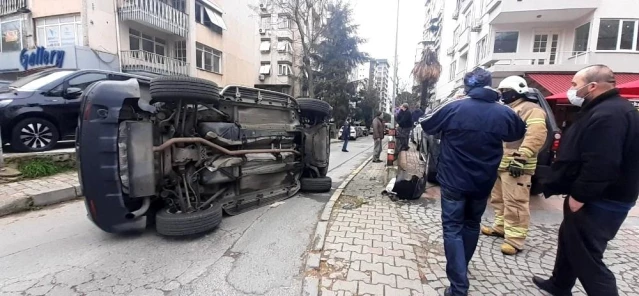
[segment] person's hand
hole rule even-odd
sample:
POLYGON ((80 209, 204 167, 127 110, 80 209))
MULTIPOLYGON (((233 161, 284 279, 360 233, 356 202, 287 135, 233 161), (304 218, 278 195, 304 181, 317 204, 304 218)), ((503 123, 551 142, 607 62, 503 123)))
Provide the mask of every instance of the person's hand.
POLYGON ((568 204, 570 209, 572 213, 579 211, 584 205, 585 204, 576 200, 571 196, 569 196, 568 204))
POLYGON ((510 163, 508 167, 509 175, 515 178, 518 178, 524 175, 524 167, 527 162, 526 159, 522 158, 514 158, 510 163))

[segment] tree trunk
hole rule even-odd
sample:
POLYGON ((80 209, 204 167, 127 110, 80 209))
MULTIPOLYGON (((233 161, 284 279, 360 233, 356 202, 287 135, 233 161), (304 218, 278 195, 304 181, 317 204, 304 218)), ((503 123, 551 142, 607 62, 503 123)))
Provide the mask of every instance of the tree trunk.
POLYGON ((430 81, 424 81, 421 83, 420 98, 420 109, 425 110, 425 108, 429 105, 430 101, 430 91, 429 93, 430 85, 430 81))
POLYGON ((316 98, 315 97, 315 92, 314 85, 315 87, 314 80, 314 75, 313 70, 311 65, 307 65, 309 66, 306 66, 308 74, 308 85, 309 97, 313 99, 318 99, 316 98))

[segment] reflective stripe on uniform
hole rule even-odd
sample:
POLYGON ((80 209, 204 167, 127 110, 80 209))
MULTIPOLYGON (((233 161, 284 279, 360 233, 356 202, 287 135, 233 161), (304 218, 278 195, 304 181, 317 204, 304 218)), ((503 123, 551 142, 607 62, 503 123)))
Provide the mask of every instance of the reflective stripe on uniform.
POLYGON ((496 215, 494 221, 494 227, 492 228, 500 228, 504 226, 504 216, 502 215, 496 215))
POLYGON ((526 121, 527 126, 535 124, 541 124, 546 125, 546 122, 544 118, 531 118, 527 120, 526 121))
MULTIPOLYGON (((529 158, 523 168, 523 169, 528 170, 535 170, 537 166, 537 162, 538 164, 537 158, 529 158)), ((499 168, 502 169, 507 169, 514 157, 510 156, 506 156, 508 157, 504 157, 500 163, 499 168)))
POLYGON ((522 146, 522 147, 519 148, 519 152, 529 158, 533 157, 535 152, 530 149, 522 146))
POLYGON ((507 237, 518 238, 523 238, 527 237, 528 229, 523 227, 515 227, 506 225, 505 228, 505 233, 507 237))

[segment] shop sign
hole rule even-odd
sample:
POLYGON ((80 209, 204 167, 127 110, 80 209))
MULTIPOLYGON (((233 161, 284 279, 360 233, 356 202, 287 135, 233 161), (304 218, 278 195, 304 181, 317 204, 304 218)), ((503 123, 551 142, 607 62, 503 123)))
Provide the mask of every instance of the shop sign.
POLYGON ((30 68, 46 66, 54 66, 60 68, 62 68, 64 62, 65 52, 62 50, 48 50, 44 47, 38 47, 34 50, 30 51, 26 49, 22 50, 19 57, 20 63, 24 69, 24 70, 28 70, 30 68))

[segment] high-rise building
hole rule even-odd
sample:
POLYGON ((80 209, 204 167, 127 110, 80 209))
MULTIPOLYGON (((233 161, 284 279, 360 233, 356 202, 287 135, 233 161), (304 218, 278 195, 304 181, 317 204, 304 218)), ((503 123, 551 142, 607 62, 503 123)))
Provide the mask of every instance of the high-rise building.
POLYGON ((443 71, 436 88, 437 99, 444 99, 461 87, 464 73, 476 67, 483 67, 493 72, 495 86, 504 78, 511 75, 519 75, 527 79, 530 85, 539 89, 547 96, 566 91, 575 72, 590 64, 606 64, 616 72, 618 81, 623 82, 639 79, 639 22, 634 14, 639 8, 639 2, 632 0, 537 0, 533 1, 497 0, 460 0, 456 1, 426 0, 426 7, 434 7, 427 15, 425 28, 430 28, 434 19, 441 15, 441 27, 434 31, 440 34, 425 34, 424 40, 431 41, 439 49, 439 58, 443 71))
POLYGON ((379 91, 380 103, 380 110, 384 112, 390 112, 391 104, 390 89, 389 85, 390 81, 390 65, 387 59, 378 59, 375 61, 374 74, 374 87, 379 91))
POLYGON ((246 73, 256 73, 260 65, 258 51, 260 38, 258 25, 253 16, 256 12, 248 5, 253 2, 249 0, 222 0, 214 2, 210 0, 117 0, 113 1, 83 0, 0 0, 0 31, 2 35, 0 46, 0 79, 14 79, 48 68, 87 68, 106 69, 152 76, 161 75, 179 75, 204 78, 222 85, 230 84, 255 85, 259 76, 246 73))

